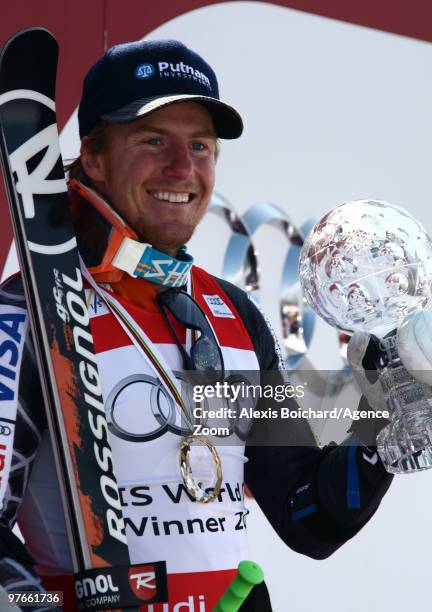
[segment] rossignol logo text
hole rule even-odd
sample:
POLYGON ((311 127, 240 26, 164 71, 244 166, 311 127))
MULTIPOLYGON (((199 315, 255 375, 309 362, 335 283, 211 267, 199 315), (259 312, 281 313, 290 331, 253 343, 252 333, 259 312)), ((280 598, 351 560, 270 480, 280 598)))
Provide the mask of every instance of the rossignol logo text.
POLYGON ((79 376, 85 390, 84 398, 88 408, 88 419, 91 430, 95 439, 94 448, 95 459, 101 471, 100 484, 100 489, 105 500, 109 507, 106 511, 106 520, 109 534, 124 544, 127 544, 124 528, 119 493, 113 470, 112 454, 108 440, 108 431, 103 402, 101 386, 99 375, 96 365, 96 357, 94 353, 92 336, 88 330, 89 326, 89 316, 86 304, 80 294, 83 289, 82 276, 80 270, 76 268, 76 279, 71 278, 64 274, 54 270, 55 280, 54 294, 56 298, 58 315, 63 321, 71 324, 75 350, 83 358, 79 364, 79 376))
POLYGON ((80 610, 85 610, 89 612, 96 612, 108 609, 131 609, 137 610, 143 602, 154 603, 152 602, 168 601, 166 563, 158 561, 139 565, 120 565, 112 567, 96 568, 89 569, 75 575, 75 592, 80 610))
POLYGON ((118 594, 119 588, 113 582, 113 577, 109 574, 108 575, 100 574, 94 578, 88 577, 81 580, 76 580, 75 585, 75 591, 78 601, 84 600, 84 606, 93 608, 97 606, 104 607, 109 604, 117 604, 120 599, 120 595, 118 594))
POLYGON ((114 592, 118 592, 119 588, 113 584, 113 577, 109 574, 105 575, 101 574, 94 578, 88 577, 81 580, 77 580, 75 584, 75 589, 78 599, 99 593, 105 593, 109 590, 114 592))

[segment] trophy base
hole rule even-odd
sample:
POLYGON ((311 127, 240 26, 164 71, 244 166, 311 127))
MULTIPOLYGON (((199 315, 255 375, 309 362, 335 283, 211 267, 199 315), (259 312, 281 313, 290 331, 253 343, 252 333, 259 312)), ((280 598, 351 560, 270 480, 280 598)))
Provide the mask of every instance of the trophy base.
POLYGON ((417 418, 421 415, 416 414, 402 423, 396 420, 383 429, 377 436, 377 450, 386 469, 389 473, 398 474, 410 473, 417 471, 421 471, 432 468, 432 421, 429 414, 429 418, 421 420, 417 418))

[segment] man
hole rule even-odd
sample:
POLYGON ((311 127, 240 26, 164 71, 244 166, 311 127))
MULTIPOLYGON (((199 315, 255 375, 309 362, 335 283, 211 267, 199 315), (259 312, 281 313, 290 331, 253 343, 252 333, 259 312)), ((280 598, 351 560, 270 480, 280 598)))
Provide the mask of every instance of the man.
MULTIPOLYGON (((376 450, 357 446, 355 436, 347 446, 318 449, 306 423, 294 420, 290 425, 290 444, 271 447, 259 445, 218 446, 223 476, 222 488, 212 497, 196 482, 188 486, 178 471, 178 449, 189 429, 178 422, 170 392, 160 386, 160 378, 187 369, 271 371, 282 366, 276 341, 261 313, 242 291, 194 266, 184 247, 206 210, 214 186, 218 139, 240 137, 243 124, 237 111, 220 100, 216 77, 210 66, 198 55, 177 41, 139 41, 112 48, 88 71, 78 114, 82 142, 80 158, 70 165, 70 196, 80 252, 97 285, 89 278, 88 296, 95 344, 110 430, 110 437, 132 563, 163 560, 167 565, 170 610, 193 605, 200 610, 210 610, 228 585, 240 560, 248 558, 243 490, 244 480, 280 537, 295 551, 323 560, 361 529, 374 513, 392 480, 379 461, 370 461, 376 450), (200 321, 203 338, 194 338, 177 307, 180 298, 200 321), (113 302, 123 309, 132 329, 140 330, 139 340, 126 333, 112 309, 113 302), (157 354, 162 371, 148 358, 148 347, 157 354), (214 310, 211 298, 218 297, 223 310, 214 310)), ((28 339, 22 361, 19 414, 15 444, 17 453, 26 456, 25 466, 15 465, 4 501, 1 522, 1 583, 8 589, 36 585, 39 573, 48 589, 66 590, 72 569, 31 344, 28 339), (31 557, 11 531, 19 510, 19 520, 31 557)), ((253 590, 241 610, 272 610, 265 585, 253 590)), ((2 302, 24 304, 20 282, 16 277, 3 286, 2 302)), ((142 607, 150 612, 169 609, 160 605, 142 607)))

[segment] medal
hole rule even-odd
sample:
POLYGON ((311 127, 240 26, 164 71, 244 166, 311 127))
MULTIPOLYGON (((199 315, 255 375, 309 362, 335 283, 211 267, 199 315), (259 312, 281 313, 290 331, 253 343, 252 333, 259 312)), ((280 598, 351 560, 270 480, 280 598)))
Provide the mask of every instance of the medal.
MULTIPOLYGON (((180 471, 186 490, 195 501, 207 503, 213 500, 219 495, 222 482, 222 468, 219 455, 215 447, 206 436, 191 435, 183 439, 181 443, 179 456, 180 462, 180 471), (214 482, 211 486, 204 487, 202 480, 194 477, 191 457, 191 453, 197 446, 206 453, 210 457, 214 464, 213 468, 215 472, 214 482)), ((205 468, 201 467, 201 478, 205 478, 205 468)), ((202 461, 202 456, 197 459, 202 461)))

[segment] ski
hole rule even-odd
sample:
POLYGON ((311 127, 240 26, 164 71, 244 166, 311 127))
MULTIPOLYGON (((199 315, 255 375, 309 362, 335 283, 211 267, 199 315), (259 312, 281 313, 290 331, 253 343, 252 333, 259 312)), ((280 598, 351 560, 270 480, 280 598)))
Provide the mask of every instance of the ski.
POLYGON ((166 601, 166 569, 164 562, 149 562, 131 567, 121 508, 120 496, 113 468, 103 401, 90 328, 79 258, 68 202, 67 187, 60 151, 55 111, 55 91, 58 51, 57 41, 46 29, 32 28, 18 33, 6 42, 0 57, 0 143, 2 164, 17 249, 50 430, 56 461, 75 572, 75 590, 80 609, 90 610, 136 608, 146 603, 166 601), (154 589, 137 589, 139 572, 154 573, 154 589))

